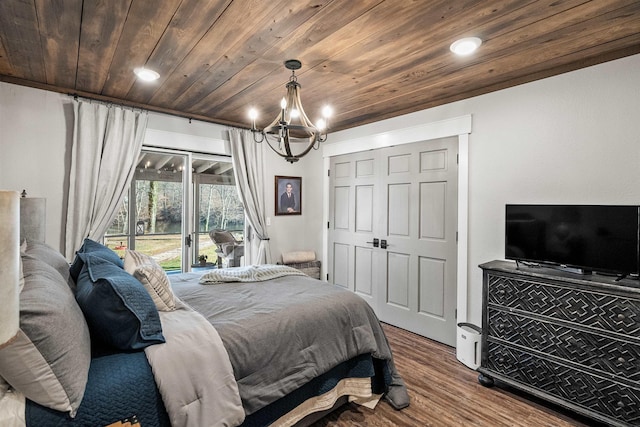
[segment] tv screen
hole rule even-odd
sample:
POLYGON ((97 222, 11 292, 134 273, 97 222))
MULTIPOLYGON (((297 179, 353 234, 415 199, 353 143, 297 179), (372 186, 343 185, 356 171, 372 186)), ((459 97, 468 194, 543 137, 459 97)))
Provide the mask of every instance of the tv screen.
POLYGON ((591 271, 621 274, 638 274, 640 261, 639 234, 639 222, 640 206, 561 205, 524 205, 508 204, 506 208, 505 258, 514 260, 561 265, 591 271))

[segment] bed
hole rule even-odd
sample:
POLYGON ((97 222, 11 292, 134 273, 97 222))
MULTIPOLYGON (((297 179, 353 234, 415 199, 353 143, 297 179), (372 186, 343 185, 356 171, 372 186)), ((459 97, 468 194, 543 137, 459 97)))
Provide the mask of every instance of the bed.
MULTIPOLYGON (((167 276, 145 255, 129 250, 123 262, 110 249, 87 239, 70 268, 63 256, 41 242, 29 241, 21 245, 11 226, 0 226, 3 256, 0 273, 14 280, 2 283, 2 304, 19 298, 19 327, 15 331, 15 319, 0 318, 0 425, 24 426, 109 425, 120 422, 131 422, 146 426, 216 425, 229 426, 303 425, 341 402, 352 401, 373 406, 380 395, 398 410, 410 404, 406 389, 393 363, 392 353, 376 316, 364 300, 350 292, 316 280, 286 266, 255 266, 167 276)), ((0 195, 2 218, 15 214, 15 208, 0 195)))

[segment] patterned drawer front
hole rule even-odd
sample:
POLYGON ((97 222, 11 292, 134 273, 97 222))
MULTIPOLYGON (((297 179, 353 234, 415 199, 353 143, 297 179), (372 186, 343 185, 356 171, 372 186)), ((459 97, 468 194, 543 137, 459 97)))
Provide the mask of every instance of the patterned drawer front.
POLYGON ((576 289, 576 288, 552 285, 506 276, 489 274, 489 282, 488 303, 518 309, 544 316, 578 323, 603 330, 616 332, 634 337, 640 342, 640 301, 638 300, 576 289))
POLYGON ((512 314, 502 311, 489 309, 488 337, 496 337, 500 339, 574 362, 636 382, 640 385, 640 344, 635 344, 596 334, 592 334, 567 327, 522 316, 512 314))
POLYGON ((490 356, 486 368, 510 378, 521 383, 527 384, 544 392, 582 407, 588 410, 594 411, 634 426, 640 425, 640 389, 636 388, 626 387, 615 382, 588 375, 581 371, 563 366, 536 356, 489 341, 488 346, 490 356))

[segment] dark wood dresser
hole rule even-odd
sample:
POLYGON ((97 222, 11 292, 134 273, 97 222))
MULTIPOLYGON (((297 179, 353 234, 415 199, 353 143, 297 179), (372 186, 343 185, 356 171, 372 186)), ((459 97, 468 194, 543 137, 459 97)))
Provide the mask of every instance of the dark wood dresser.
POLYGON ((493 386, 494 379, 613 426, 640 426, 640 283, 636 280, 617 280, 613 277, 597 275, 581 275, 549 268, 519 266, 512 262, 494 261, 480 265, 483 270, 482 354, 479 381, 486 386, 493 386))

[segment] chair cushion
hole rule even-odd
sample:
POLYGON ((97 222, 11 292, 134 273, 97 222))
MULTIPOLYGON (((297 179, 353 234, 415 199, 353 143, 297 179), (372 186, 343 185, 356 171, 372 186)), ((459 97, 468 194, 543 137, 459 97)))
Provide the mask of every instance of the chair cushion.
POLYGON ((238 246, 234 243, 224 243, 220 245, 221 247, 221 251, 223 256, 228 256, 234 252, 234 251, 238 246))
POLYGON ((229 242, 235 243, 236 241, 231 232, 224 230, 212 230, 209 234, 211 239, 215 243, 219 245, 225 243, 231 243, 229 242))

